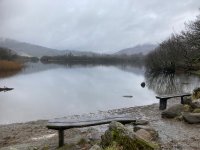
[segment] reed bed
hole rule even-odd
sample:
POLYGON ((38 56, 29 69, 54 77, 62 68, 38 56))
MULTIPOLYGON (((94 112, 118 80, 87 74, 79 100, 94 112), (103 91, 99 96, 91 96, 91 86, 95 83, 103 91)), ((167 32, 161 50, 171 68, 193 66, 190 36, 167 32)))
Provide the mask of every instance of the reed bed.
POLYGON ((0 60, 0 72, 5 71, 20 71, 22 68, 22 64, 21 64, 18 62, 14 61, 0 60))

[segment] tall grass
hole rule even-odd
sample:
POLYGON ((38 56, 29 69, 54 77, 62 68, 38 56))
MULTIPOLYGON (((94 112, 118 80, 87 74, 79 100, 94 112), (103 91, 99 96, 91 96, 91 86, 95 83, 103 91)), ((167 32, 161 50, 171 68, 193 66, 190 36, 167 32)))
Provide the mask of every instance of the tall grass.
POLYGON ((14 61, 0 60, 0 72, 7 71, 20 71, 22 68, 22 64, 19 63, 14 61))

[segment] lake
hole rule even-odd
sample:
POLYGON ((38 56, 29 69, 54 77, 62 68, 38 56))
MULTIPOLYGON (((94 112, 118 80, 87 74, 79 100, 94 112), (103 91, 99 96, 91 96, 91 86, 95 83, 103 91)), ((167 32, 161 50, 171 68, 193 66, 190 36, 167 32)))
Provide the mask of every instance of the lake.
POLYGON ((53 64, 29 63, 24 70, 15 75, 2 78, 0 78, 0 87, 7 86, 15 89, 7 92, 0 92, 0 124, 5 124, 19 122, 23 122, 41 119, 48 119, 70 115, 89 113, 95 113, 95 112, 128 107, 147 105, 159 102, 155 97, 156 94, 163 94, 185 92, 191 92, 192 89, 199 86, 200 77, 188 75, 175 75, 165 76, 167 75, 160 76, 146 75, 144 67, 128 66, 123 65, 113 66, 99 66, 89 65, 85 66, 79 65, 63 65, 53 64), (144 81, 146 82, 147 86, 143 89, 140 84, 144 81), (122 96, 129 95, 134 96, 130 99, 122 96))

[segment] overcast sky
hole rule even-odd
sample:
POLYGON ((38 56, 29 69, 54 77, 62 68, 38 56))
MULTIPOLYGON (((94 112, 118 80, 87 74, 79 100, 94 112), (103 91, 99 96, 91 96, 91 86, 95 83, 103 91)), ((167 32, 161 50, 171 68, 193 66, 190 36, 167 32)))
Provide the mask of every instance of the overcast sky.
POLYGON ((184 22, 188 22, 190 20, 194 20, 199 13, 200 4, 200 0, 0 0, 0 37, 3 37, 36 44, 52 48, 61 49, 66 49, 83 50, 101 52, 110 52, 125 48, 134 46, 138 44, 151 43, 158 43, 167 38, 173 32, 178 32, 182 29, 184 29, 184 22))

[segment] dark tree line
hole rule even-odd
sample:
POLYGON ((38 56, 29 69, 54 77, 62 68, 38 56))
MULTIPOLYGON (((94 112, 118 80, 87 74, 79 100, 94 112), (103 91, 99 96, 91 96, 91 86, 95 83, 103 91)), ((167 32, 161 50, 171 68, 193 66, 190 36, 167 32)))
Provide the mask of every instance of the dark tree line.
POLYGON ((185 25, 186 27, 184 31, 183 31, 179 34, 173 34, 166 40, 159 44, 159 46, 153 51, 148 54, 145 61, 146 63, 147 70, 151 72, 174 72, 177 70, 184 70, 184 71, 200 69, 200 15, 198 16, 197 16, 196 20, 185 25))
POLYGON ((2 47, 0 47, 0 60, 17 61, 15 60, 22 61, 36 61, 40 60, 36 57, 29 57, 16 55, 18 54, 14 51, 10 49, 2 47))
POLYGON ((2 47, 0 47, 0 60, 12 60, 16 58, 17 56, 12 50, 2 47))
POLYGON ((144 56, 141 54, 135 54, 130 56, 128 55, 109 55, 103 55, 85 56, 86 55, 79 56, 75 56, 71 54, 67 54, 69 55, 55 56, 43 56, 40 60, 43 62, 57 62, 74 63, 97 64, 118 64, 123 63, 132 64, 130 63, 138 64, 142 64, 144 60, 144 56))

